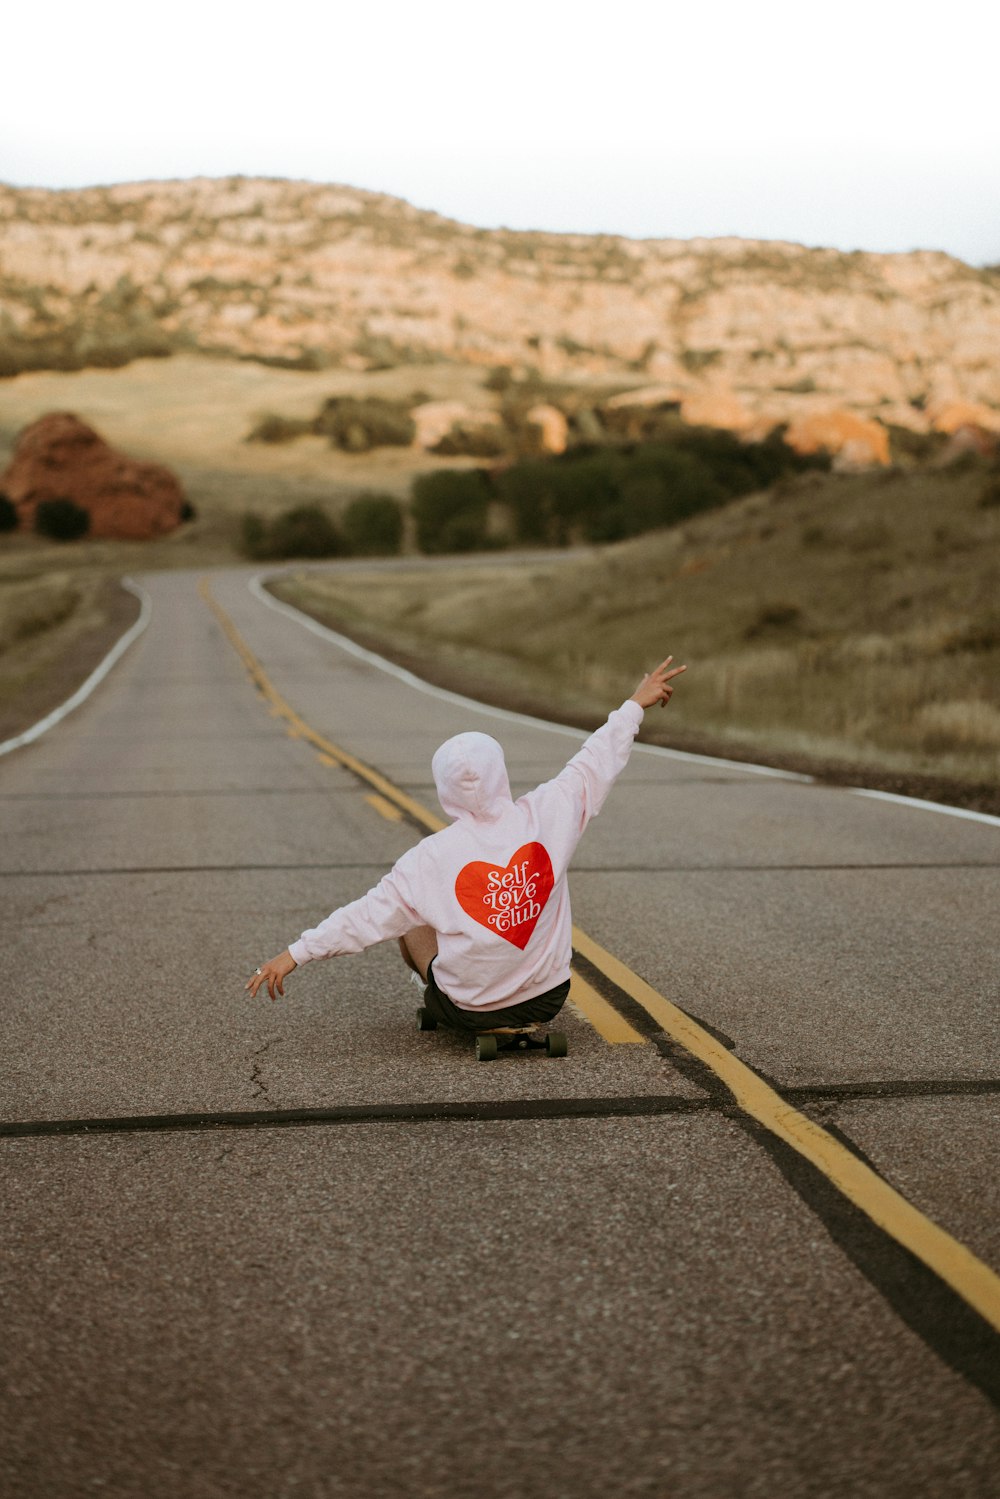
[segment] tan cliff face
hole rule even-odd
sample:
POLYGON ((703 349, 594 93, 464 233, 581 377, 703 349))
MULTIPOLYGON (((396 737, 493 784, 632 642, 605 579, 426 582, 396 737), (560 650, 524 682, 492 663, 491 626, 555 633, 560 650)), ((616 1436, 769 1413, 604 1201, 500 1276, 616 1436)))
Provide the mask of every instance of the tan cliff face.
POLYGON ((921 431, 968 422, 1000 432, 1000 271, 974 269, 943 253, 849 254, 786 243, 733 239, 640 241, 612 237, 478 230, 362 190, 262 179, 192 180, 61 192, 0 188, 0 370, 124 362, 138 354, 191 348, 255 359, 360 369, 432 357, 490 366, 533 367, 546 376, 663 389, 693 419, 752 433, 777 423, 825 419, 831 411, 921 431))

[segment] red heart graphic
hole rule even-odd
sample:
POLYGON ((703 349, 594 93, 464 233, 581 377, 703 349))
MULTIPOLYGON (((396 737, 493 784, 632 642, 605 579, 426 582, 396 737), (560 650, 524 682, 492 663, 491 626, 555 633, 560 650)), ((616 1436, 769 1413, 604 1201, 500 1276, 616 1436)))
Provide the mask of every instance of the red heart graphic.
POLYGON ((525 948, 552 890, 554 882, 551 860, 543 844, 532 842, 519 848, 505 868, 481 861, 471 862, 460 871, 455 883, 456 896, 464 911, 472 918, 520 949, 525 948))

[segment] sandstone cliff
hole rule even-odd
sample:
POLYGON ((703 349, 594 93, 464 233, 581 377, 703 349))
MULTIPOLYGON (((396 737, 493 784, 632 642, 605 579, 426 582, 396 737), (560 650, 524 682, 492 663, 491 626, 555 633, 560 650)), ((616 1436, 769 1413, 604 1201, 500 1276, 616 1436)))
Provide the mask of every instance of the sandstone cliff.
POLYGON ((785 243, 733 239, 638 241, 612 237, 478 230, 361 189, 239 178, 134 184, 67 192, 0 188, 0 373, 35 367, 77 367, 185 348, 305 366, 368 367, 429 358, 536 368, 545 376, 658 387, 695 419, 750 432, 778 421, 828 420, 830 410, 913 429, 1000 428, 1000 269, 974 269, 943 253, 849 254, 785 243))

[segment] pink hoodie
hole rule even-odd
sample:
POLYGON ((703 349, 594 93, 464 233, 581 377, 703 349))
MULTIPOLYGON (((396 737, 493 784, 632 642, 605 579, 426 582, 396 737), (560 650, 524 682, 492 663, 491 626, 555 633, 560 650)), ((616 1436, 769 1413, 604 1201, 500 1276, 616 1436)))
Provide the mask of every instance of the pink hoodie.
POLYGON ((374 889, 306 932, 288 949, 296 963, 360 951, 423 924, 437 932, 439 951, 433 967, 436 984, 461 1008, 496 1009, 532 998, 570 978, 571 916, 566 874, 572 855, 589 819, 599 812, 614 781, 625 766, 644 713, 640 705, 629 699, 591 736, 558 776, 513 802, 502 748, 491 736, 469 731, 447 740, 434 754, 432 769, 442 808, 456 821, 408 850, 374 889))

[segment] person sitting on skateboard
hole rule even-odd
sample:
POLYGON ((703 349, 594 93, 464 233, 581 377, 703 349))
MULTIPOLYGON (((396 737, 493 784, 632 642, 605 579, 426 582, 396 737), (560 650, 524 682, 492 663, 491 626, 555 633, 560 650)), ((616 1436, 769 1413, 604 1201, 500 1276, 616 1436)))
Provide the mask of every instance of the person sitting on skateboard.
POLYGON ((245 987, 254 995, 265 984, 273 1001, 291 972, 311 960, 360 952, 384 940, 398 938, 403 960, 425 984, 423 1005, 440 1024, 466 1031, 549 1022, 560 1011, 570 989, 571 917, 566 870, 587 822, 599 812, 613 784, 626 765, 646 708, 670 702, 673 679, 685 670, 667 657, 585 743, 556 777, 513 801, 501 744, 482 732, 463 732, 439 746, 431 765, 442 809, 455 820, 408 850, 370 893, 338 909, 257 970, 245 987))

